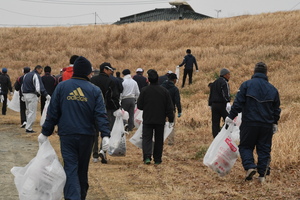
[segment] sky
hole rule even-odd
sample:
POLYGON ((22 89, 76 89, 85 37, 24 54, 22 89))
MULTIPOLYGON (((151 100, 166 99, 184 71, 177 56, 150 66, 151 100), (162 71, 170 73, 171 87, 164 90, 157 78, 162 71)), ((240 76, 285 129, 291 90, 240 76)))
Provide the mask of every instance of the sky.
MULTIPOLYGON (((176 1, 174 0, 1 0, 0 7, 0 27, 4 27, 27 26, 31 27, 38 26, 66 26, 92 24, 111 24, 119 20, 123 17, 155 9, 156 8, 171 8, 170 1, 176 1)), ((281 11, 285 11, 300 10, 300 0, 188 0, 185 2, 189 3, 195 12, 217 18, 224 18, 242 15, 253 15, 281 11)))

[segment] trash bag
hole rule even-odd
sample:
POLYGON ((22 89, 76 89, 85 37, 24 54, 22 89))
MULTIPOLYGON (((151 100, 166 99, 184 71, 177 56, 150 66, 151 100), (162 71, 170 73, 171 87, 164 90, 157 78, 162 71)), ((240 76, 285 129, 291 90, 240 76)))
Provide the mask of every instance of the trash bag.
POLYGON ((236 161, 239 155, 238 147, 232 138, 231 133, 233 126, 233 124, 226 128, 227 125, 225 124, 222 129, 217 136, 216 136, 211 144, 208 149, 204 157, 203 162, 203 163, 221 176, 224 176, 229 173, 236 161))
POLYGON ((31 160, 25 167, 13 167, 10 172, 15 176, 14 181, 19 194, 19 200, 61 200, 64 187, 66 180, 66 175, 64 170, 52 146, 51 145, 49 140, 46 140, 39 148, 36 157, 31 160))
POLYGON ((126 154, 126 133, 124 129, 123 118, 122 116, 116 116, 116 117, 113 128, 111 132, 111 136, 110 138, 109 145, 108 154, 112 156, 125 156, 126 154))
POLYGON ((9 109, 14 110, 12 111, 20 112, 20 98, 19 93, 18 91, 14 91, 13 96, 11 101, 7 104, 9 109))
POLYGON ((136 109, 134 113, 134 126, 138 128, 139 128, 139 127, 141 124, 143 120, 142 115, 143 117, 143 111, 138 109, 136 109))
POLYGON ((43 125, 45 121, 48 107, 50 103, 50 100, 46 100, 43 110, 42 115, 40 121, 40 126, 44 126, 43 125))

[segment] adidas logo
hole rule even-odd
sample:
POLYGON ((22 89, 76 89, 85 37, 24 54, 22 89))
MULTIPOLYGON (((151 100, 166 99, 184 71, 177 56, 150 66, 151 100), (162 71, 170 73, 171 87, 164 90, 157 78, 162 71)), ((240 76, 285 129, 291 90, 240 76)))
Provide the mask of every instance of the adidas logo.
POLYGON ((74 90, 74 91, 69 94, 71 96, 67 96, 67 100, 72 100, 83 101, 87 102, 88 100, 84 95, 84 94, 80 87, 78 87, 78 88, 74 90))

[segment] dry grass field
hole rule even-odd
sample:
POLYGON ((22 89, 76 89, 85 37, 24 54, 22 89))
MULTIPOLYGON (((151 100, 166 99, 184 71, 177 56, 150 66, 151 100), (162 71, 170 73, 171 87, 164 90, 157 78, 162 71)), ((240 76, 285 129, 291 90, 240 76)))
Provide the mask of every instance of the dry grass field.
MULTIPOLYGON (((300 169, 300 141, 297 127, 300 123, 300 75, 299 70, 300 64, 300 11, 293 11, 220 19, 211 19, 199 21, 185 20, 179 21, 144 23, 138 23, 123 25, 109 25, 76 27, 26 28, 0 28, 0 45, 1 68, 6 66, 13 83, 21 74, 21 70, 24 66, 49 65, 53 68, 53 73, 58 74, 60 69, 68 65, 69 57, 74 54, 82 55, 89 59, 95 69, 104 61, 110 62, 118 71, 128 68, 133 72, 140 67, 146 70, 152 68, 156 69, 161 75, 170 70, 175 71, 175 66, 181 63, 187 48, 191 49, 198 62, 199 72, 194 74, 193 84, 180 90, 181 94, 183 109, 182 117, 177 120, 176 131, 176 140, 174 146, 164 145, 163 163, 158 166, 142 164, 142 152, 128 141, 126 157, 109 157, 109 163, 105 165, 91 162, 89 174, 90 189, 88 199, 92 200, 105 199, 239 199, 247 200, 254 199, 300 199, 300 169), (239 158, 229 175, 222 178, 202 164, 202 160, 206 150, 212 141, 211 126, 211 113, 207 104, 208 94, 208 83, 213 81, 221 68, 226 67, 231 71, 230 88, 234 96, 240 84, 244 81, 251 78, 255 64, 260 61, 265 62, 269 68, 268 76, 271 83, 278 88, 280 94, 282 111, 279 123, 279 131, 274 135, 272 151, 271 174, 264 185, 260 185, 256 180, 249 182, 242 181, 245 175, 239 158)), ((19 114, 9 110, 8 115, 0 117, 1 128, 7 124, 14 124, 19 132, 19 114)), ((53 135, 50 139, 59 156, 58 135, 53 135)), ((38 134, 27 135, 23 133, 19 136, 35 142, 38 134)), ((39 129, 39 115, 35 130, 39 129)), ((133 131, 128 138, 132 137, 133 131)))

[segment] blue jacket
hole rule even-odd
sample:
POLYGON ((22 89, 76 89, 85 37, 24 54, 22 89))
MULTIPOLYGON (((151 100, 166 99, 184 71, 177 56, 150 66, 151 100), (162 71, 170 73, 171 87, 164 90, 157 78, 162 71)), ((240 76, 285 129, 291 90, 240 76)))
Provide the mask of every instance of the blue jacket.
POLYGON ((47 136, 50 136, 53 132, 55 125, 58 125, 58 135, 70 135, 79 134, 90 135, 92 136, 96 134, 95 124, 98 123, 99 130, 101 133, 101 137, 110 136, 109 124, 103 98, 102 93, 99 88, 90 82, 83 78, 73 77, 70 79, 62 82, 58 84, 53 94, 49 105, 45 122, 42 128, 42 133, 47 136))
POLYGON ((21 87, 22 93, 33 93, 38 95, 36 96, 38 96, 42 95, 46 97, 48 94, 43 84, 42 80, 40 76, 37 72, 38 71, 34 70, 24 75, 23 79, 23 83, 21 87))
POLYGON ((237 116, 239 112, 242 112, 242 122, 249 125, 266 124, 276 124, 280 117, 280 111, 281 113, 279 94, 277 90, 273 85, 269 83, 266 75, 262 73, 255 73, 250 80, 246 81, 241 85, 234 102, 232 106, 228 117, 233 119, 237 116))
POLYGON ((193 70, 193 67, 194 63, 197 71, 198 69, 198 67, 196 59, 192 54, 187 54, 184 58, 182 62, 179 66, 181 67, 181 66, 185 65, 185 69, 193 70))

